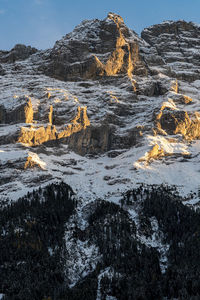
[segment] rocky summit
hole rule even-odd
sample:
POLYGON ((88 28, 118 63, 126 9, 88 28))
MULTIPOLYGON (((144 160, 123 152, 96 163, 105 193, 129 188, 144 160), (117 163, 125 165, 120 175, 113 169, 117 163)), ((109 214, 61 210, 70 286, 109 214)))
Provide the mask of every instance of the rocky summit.
POLYGON ((110 12, 104 20, 86 20, 56 43, 52 49, 42 50, 19 44, 9 51, 0 50, 0 224, 0 273, 0 299, 43 300, 86 299, 90 300, 173 299, 200 299, 199 262, 200 245, 197 237, 199 233, 200 177, 199 169, 200 131, 200 25, 183 21, 167 21, 144 29, 140 36, 126 26, 122 17, 110 12))

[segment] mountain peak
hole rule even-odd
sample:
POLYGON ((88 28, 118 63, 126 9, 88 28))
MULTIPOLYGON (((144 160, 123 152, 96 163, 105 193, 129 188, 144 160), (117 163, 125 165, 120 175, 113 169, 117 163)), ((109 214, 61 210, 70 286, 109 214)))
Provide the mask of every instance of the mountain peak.
POLYGON ((119 15, 115 13, 109 12, 107 18, 108 18, 114 21, 114 22, 119 24, 124 23, 124 22, 123 18, 119 15))
POLYGON ((120 74, 128 74, 130 78, 133 71, 136 73, 138 69, 138 65, 144 75, 146 72, 144 64, 138 55, 138 42, 143 43, 136 34, 125 25, 123 19, 118 15, 113 13, 109 13, 107 18, 103 20, 96 20, 84 21, 79 25, 70 33, 57 42, 51 51, 50 58, 50 62, 45 71, 46 74, 63 80, 73 80, 78 77, 83 79, 96 78, 101 78, 104 76, 114 76, 120 74))
MULTIPOLYGON (((0 144, 17 142, 40 148, 41 144, 48 145, 68 144, 68 149, 77 153, 81 156, 106 154, 110 157, 118 156, 124 151, 130 150, 133 154, 129 162, 122 155, 122 161, 125 165, 126 172, 122 174, 123 182, 132 182, 132 178, 127 169, 127 165, 132 165, 133 171, 137 173, 139 181, 143 173, 150 169, 149 165, 156 159, 165 161, 166 157, 180 157, 189 153, 187 141, 199 139, 199 115, 196 110, 198 97, 199 81, 199 53, 200 41, 197 27, 191 28, 192 24, 182 21, 162 23, 144 30, 141 39, 130 29, 126 26, 121 16, 110 12, 106 18, 102 20, 97 19, 84 21, 71 32, 55 43, 54 47, 46 51, 38 51, 33 55, 9 64, 2 62, 1 70, 2 80, 0 107, 0 122, 6 132, 0 140, 0 144), (134 146, 138 147, 136 153, 134 146)), ((115 176, 115 172, 110 171, 112 176, 105 175, 102 185, 106 191, 105 182, 114 186, 118 180, 115 176)), ((20 45, 13 48, 20 51, 25 47, 20 45)), ((162 175, 165 179, 164 165, 162 175)))

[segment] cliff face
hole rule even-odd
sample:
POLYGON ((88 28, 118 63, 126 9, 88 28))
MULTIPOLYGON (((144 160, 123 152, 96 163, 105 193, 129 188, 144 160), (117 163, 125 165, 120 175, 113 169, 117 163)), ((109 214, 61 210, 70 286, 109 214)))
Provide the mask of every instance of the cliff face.
MULTIPOLYGON (((185 186, 179 176, 173 176, 173 169, 169 166, 174 165, 176 169, 187 170, 187 163, 190 158, 191 173, 198 178, 196 155, 200 138, 199 107, 199 56, 200 42, 198 25, 182 21, 166 22, 144 29, 140 38, 133 30, 127 27, 122 17, 110 12, 104 20, 85 20, 71 32, 55 43, 52 49, 41 51, 26 46, 18 45, 10 51, 0 51, 0 144, 2 149, 0 155, 9 158, 12 152, 32 150, 46 164, 46 168, 41 170, 45 175, 38 175, 39 171, 31 157, 27 161, 26 175, 30 173, 32 168, 37 170, 35 176, 46 180, 56 174, 57 178, 65 178, 73 185, 74 180, 84 181, 85 193, 90 193, 88 182, 94 183, 94 174, 98 175, 98 182, 102 188, 96 187, 96 192, 104 191, 108 194, 108 186, 115 194, 117 183, 122 190, 138 182, 162 181, 173 184, 174 179, 180 185, 185 186), (96 171, 89 170, 91 163, 96 171)), ((23 183, 28 184, 27 179, 20 173, 23 183)), ((196 187, 199 183, 190 180, 190 185, 196 187)), ((19 174, 13 168, 13 163, 12 168, 16 178, 19 174)), ((36 177, 33 182, 39 182, 36 177)), ((189 186, 187 181, 185 187, 189 186)))
POLYGON ((130 77, 132 73, 144 75, 148 72, 143 61, 139 55, 139 37, 132 31, 126 27, 122 18, 115 14, 109 13, 107 18, 103 21, 95 20, 82 22, 79 26, 76 27, 72 33, 68 34, 61 40, 57 42, 51 51, 49 57, 50 61, 45 71, 46 74, 62 80, 76 80, 79 78, 88 79, 93 78, 97 78, 101 76, 113 76, 117 74, 128 74, 130 77))
POLYGON ((29 97, 24 96, 22 97, 18 97, 13 99, 13 106, 7 107, 4 104, 0 105, 0 124, 7 124, 26 123, 32 123, 33 121, 33 110, 31 100, 29 97))
POLYGON ((170 135, 177 134, 181 134, 188 140, 190 140, 199 139, 200 135, 200 129, 199 131, 200 124, 200 120, 198 115, 191 116, 191 119, 186 111, 169 111, 168 112, 164 112, 160 118, 158 124, 157 122, 158 127, 165 131, 168 134, 172 134, 170 135))
POLYGON ((155 47, 158 54, 163 60, 164 64, 166 64, 169 68, 168 72, 169 76, 188 81, 192 81, 196 80, 200 78, 199 65, 200 67, 200 55, 199 51, 200 47, 200 41, 199 37, 200 33, 200 29, 199 25, 191 22, 179 21, 176 22, 172 21, 168 21, 161 24, 152 26, 143 30, 141 36, 141 37, 153 47, 155 47))
MULTIPOLYGON (((76 117, 64 128, 58 132, 57 131, 56 127, 52 125, 52 122, 48 122, 51 123, 45 127, 43 126, 39 126, 41 127, 31 125, 30 127, 22 127, 21 130, 20 135, 17 141, 19 143, 25 144, 29 146, 37 146, 44 143, 49 141, 62 139, 70 136, 75 133, 80 131, 86 129, 86 127, 90 125, 90 122, 87 116, 87 108, 85 107, 78 107, 78 111, 76 117)), ((49 121, 52 121, 52 105, 50 108, 49 119, 49 121)))
POLYGON ((26 46, 22 44, 16 44, 14 48, 9 51, 0 51, 0 62, 3 63, 13 63, 16 61, 20 60, 24 60, 26 59, 33 54, 35 54, 38 50, 35 48, 30 47, 32 46, 26 46))

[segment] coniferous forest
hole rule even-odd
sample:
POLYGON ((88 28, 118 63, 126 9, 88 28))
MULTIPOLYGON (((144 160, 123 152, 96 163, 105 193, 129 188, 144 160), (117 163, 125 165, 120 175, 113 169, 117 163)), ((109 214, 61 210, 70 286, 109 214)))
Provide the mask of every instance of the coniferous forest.
POLYGON ((1 205, 0 218, 0 293, 4 294, 4 300, 94 300, 108 300, 110 295, 114 299, 123 300, 190 299, 195 300, 200 299, 200 213, 184 205, 177 193, 168 187, 162 186, 155 186, 141 187, 128 191, 123 195, 119 204, 109 202, 99 199, 88 204, 87 225, 83 228, 71 221, 76 219, 78 203, 70 186, 62 183, 49 185, 45 188, 29 193, 24 197, 13 203, 6 202, 1 205), (99 252, 98 260, 94 268, 70 287, 67 269, 67 262, 71 260, 65 235, 67 231, 72 230, 72 237, 77 243, 86 241, 91 245, 95 245, 99 252), (162 269, 161 258, 161 253, 158 248, 144 242, 152 239, 154 232, 152 220, 157 224, 157 237, 163 245, 168 245, 166 253, 166 267, 162 269), (131 217, 131 211, 137 211, 137 216, 131 217))

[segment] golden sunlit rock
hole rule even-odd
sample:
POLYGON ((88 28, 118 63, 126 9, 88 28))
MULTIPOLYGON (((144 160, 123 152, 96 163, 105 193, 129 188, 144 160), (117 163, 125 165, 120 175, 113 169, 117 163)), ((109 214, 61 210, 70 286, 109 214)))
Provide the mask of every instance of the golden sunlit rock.
POLYGON ((107 17, 114 21, 117 27, 118 35, 116 42, 115 50, 112 52, 109 58, 105 64, 101 62, 99 58, 95 55, 92 55, 95 57, 96 63, 96 67, 98 70, 98 75, 102 76, 104 75, 109 76, 113 76, 122 72, 123 73, 127 73, 128 77, 132 79, 132 74, 134 70, 134 68, 136 64, 140 59, 139 58, 139 48, 137 43, 136 42, 128 43, 125 38, 120 27, 122 23, 124 23, 123 19, 115 14, 110 13, 107 17))
POLYGON ((87 115, 87 107, 78 107, 78 111, 76 116, 75 117, 71 122, 71 124, 67 125, 67 127, 59 133, 57 138, 59 139, 71 136, 72 134, 80 131, 84 129, 86 129, 87 126, 90 126, 90 122, 87 115))
POLYGON ((36 146, 41 144, 50 140, 55 140, 56 138, 56 130, 55 126, 48 125, 46 128, 43 126, 39 127, 39 128, 31 126, 30 128, 22 127, 21 129, 20 136, 17 142, 28 145, 29 146, 36 146))
POLYGON ((155 159, 159 159, 164 156, 165 156, 165 151, 157 144, 155 144, 151 149, 151 150, 146 153, 144 157, 142 157, 137 161, 140 162, 146 162, 144 163, 149 164, 152 159, 157 160, 155 159))
POLYGON ((53 107, 51 104, 50 108, 49 117, 48 115, 49 119, 49 124, 53 125, 52 124, 52 120, 53 112, 53 107))
MULTIPOLYGON (((29 146, 36 146, 52 140, 60 139, 71 136, 72 134, 82 130, 86 128, 88 126, 90 126, 90 122, 87 115, 87 107, 78 107, 78 111, 77 114, 73 120, 66 127, 66 128, 57 133, 57 131, 56 127, 51 125, 52 124, 47 125, 47 127, 42 126, 38 128, 33 126, 33 125, 29 128, 25 127, 21 127, 20 137, 18 138, 17 142, 20 143, 25 144, 29 146)), ((51 108, 50 111, 52 110, 53 112, 53 108, 51 108)))
POLYGON ((161 149, 157 143, 156 145, 154 145, 150 151, 148 153, 148 161, 150 161, 152 159, 157 159, 163 156, 164 156, 164 150, 162 148, 161 149))
POLYGON ((176 93, 178 93, 179 89, 178 80, 177 79, 172 82, 171 90, 176 93))
POLYGON ((192 102, 192 98, 188 96, 184 95, 183 94, 184 99, 184 103, 187 104, 188 104, 192 102))
POLYGON ((105 66, 105 71, 107 76, 112 76, 120 72, 124 66, 124 61, 125 51, 121 48, 126 44, 125 39, 124 39, 118 24, 117 25, 119 32, 119 36, 117 39, 116 46, 116 50, 112 53, 105 66))
POLYGON ((32 123, 33 121, 33 109, 31 100, 30 97, 27 103, 27 104, 24 109, 25 113, 25 123, 32 123))
POLYGON ((35 162, 32 161, 32 157, 28 156, 27 159, 27 160, 24 166, 24 169, 31 168, 35 166, 35 162))
POLYGON ((46 164, 45 162, 41 161, 37 154, 32 152, 29 152, 28 155, 27 159, 25 163, 24 168, 25 170, 31 168, 38 167, 43 170, 45 170, 46 164))
POLYGON ((198 113, 196 112, 191 116, 188 115, 188 112, 185 111, 173 110, 172 109, 165 111, 166 106, 163 105, 159 114, 157 115, 156 120, 156 128, 159 133, 170 134, 180 134, 187 140, 192 141, 190 140, 200 139, 200 119, 198 113))

